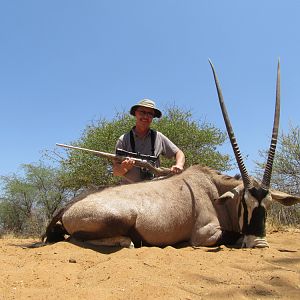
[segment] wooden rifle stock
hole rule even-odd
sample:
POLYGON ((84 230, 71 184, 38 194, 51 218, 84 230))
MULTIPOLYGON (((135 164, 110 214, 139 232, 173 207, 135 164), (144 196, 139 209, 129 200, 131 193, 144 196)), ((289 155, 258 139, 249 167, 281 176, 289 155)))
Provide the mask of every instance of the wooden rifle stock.
MULTIPOLYGON (((56 143, 56 145, 62 147, 77 150, 85 151, 103 158, 105 158, 112 161, 117 161, 121 162, 127 158, 128 157, 99 151, 85 148, 63 144, 56 143)), ((151 172, 156 176, 166 176, 170 174, 172 171, 168 168, 158 168, 154 166, 146 160, 135 158, 130 157, 131 159, 135 161, 135 166, 148 169, 151 172)))

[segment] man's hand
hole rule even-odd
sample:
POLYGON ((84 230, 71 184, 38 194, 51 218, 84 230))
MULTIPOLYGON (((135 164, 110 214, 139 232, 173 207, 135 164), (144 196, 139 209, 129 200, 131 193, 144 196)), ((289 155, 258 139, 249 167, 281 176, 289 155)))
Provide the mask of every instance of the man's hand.
POLYGON ((120 163, 118 162, 114 162, 113 165, 113 172, 114 176, 123 176, 130 170, 134 167, 135 163, 136 162, 132 159, 128 157, 120 163))
POLYGON ((122 160, 121 167, 123 169, 124 173, 125 174, 134 167, 135 163, 135 161, 129 157, 127 158, 123 161, 122 160))
POLYGON ((171 172, 175 174, 178 174, 182 172, 183 171, 183 167, 182 167, 178 165, 173 165, 171 168, 171 172))

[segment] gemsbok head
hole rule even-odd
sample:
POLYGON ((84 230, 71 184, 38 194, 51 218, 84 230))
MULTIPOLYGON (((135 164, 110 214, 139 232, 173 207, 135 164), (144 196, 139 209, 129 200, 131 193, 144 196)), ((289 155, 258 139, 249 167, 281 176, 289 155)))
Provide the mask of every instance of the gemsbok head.
MULTIPOLYGON (((240 219, 239 221, 241 229, 244 234, 244 239, 243 246, 248 247, 268 247, 265 237, 266 235, 266 222, 267 210, 271 203, 272 199, 272 192, 270 188, 272 169, 275 154, 278 135, 280 112, 280 63, 278 60, 276 91, 276 99, 272 137, 270 147, 268 153, 268 157, 261 183, 259 183, 253 178, 249 177, 247 170, 244 164, 226 108, 219 82, 215 69, 211 61, 209 60, 212 69, 220 105, 228 134, 234 153, 242 177, 243 185, 235 188, 236 194, 228 192, 227 197, 235 197, 237 194, 241 199, 240 219)), ((226 196, 222 198, 225 200, 226 196)))

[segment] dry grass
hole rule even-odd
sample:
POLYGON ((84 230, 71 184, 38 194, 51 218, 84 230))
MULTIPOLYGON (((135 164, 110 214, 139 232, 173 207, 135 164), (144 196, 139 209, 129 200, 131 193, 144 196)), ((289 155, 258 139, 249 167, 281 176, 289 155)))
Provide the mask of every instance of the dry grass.
POLYGON ((267 235, 268 233, 277 232, 300 232, 300 225, 285 225, 281 224, 278 222, 270 220, 271 221, 267 221, 266 227, 267 235))

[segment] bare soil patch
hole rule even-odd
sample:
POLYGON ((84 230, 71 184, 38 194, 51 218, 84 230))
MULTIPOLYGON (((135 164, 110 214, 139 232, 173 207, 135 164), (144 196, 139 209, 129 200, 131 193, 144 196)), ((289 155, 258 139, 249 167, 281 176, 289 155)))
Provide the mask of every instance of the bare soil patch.
POLYGON ((37 241, 29 239, 0 239, 0 299, 135 299, 288 299, 300 299, 300 230, 288 230, 268 234, 269 249, 235 249, 222 246, 218 248, 167 247, 163 249, 155 247, 145 247, 133 249, 101 248, 97 249, 83 248, 67 242, 63 242, 39 248, 28 248, 27 245, 37 241))

